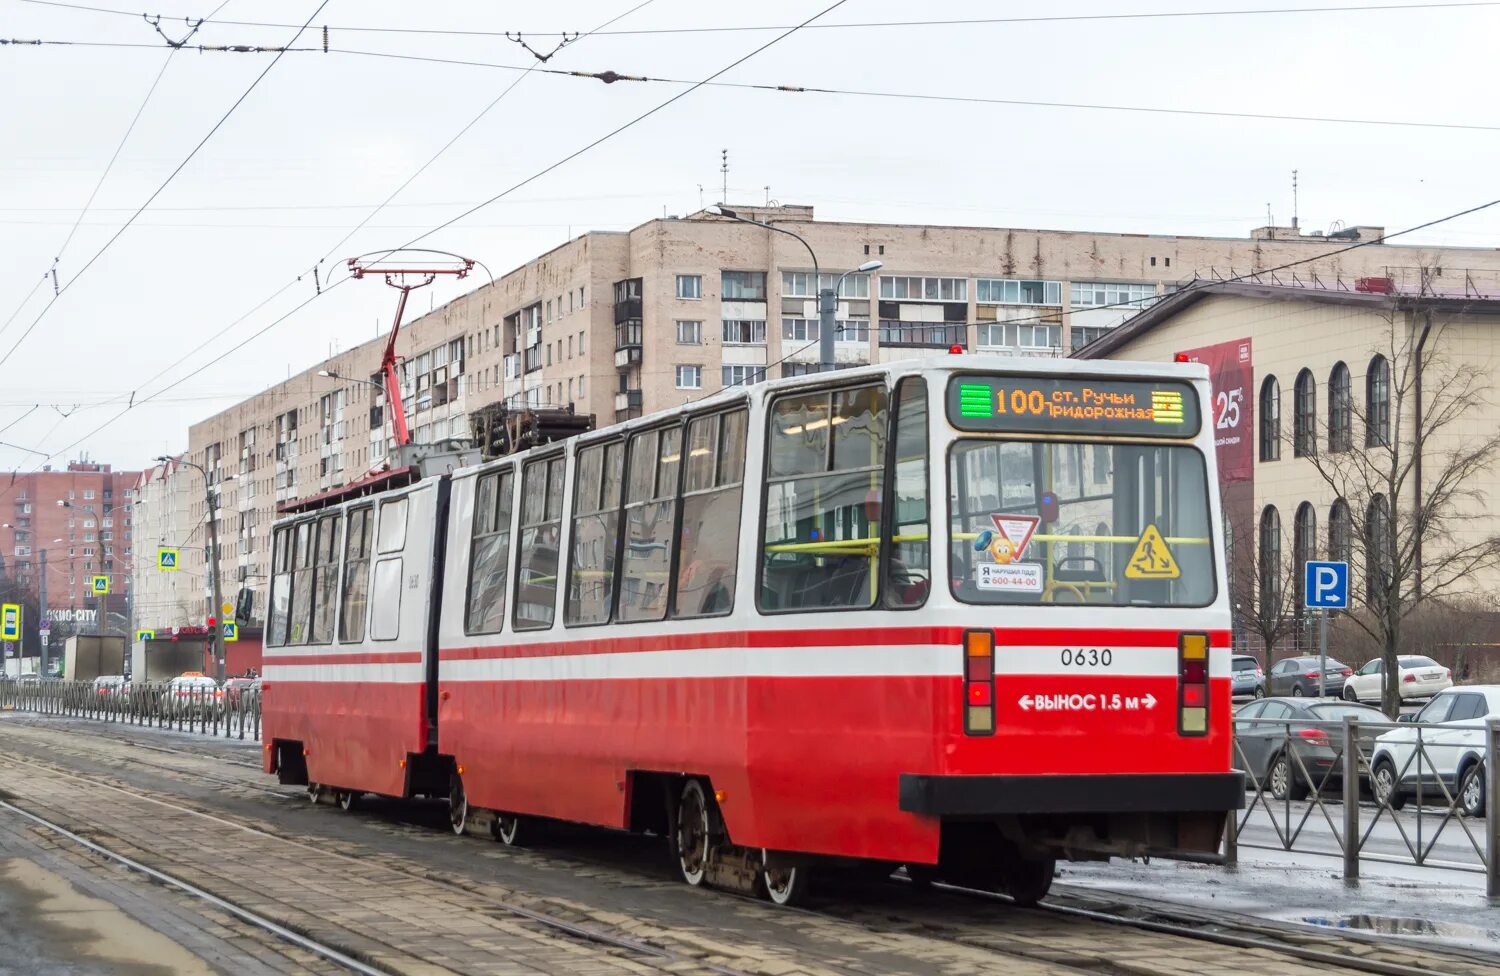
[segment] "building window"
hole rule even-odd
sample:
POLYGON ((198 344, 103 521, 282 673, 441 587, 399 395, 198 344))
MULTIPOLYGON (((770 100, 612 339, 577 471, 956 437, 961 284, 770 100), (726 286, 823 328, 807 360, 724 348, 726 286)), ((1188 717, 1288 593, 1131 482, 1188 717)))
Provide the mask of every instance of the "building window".
POLYGON ((1316 449, 1316 395, 1315 380, 1310 370, 1304 368, 1297 376, 1294 389, 1294 455, 1298 457, 1312 456, 1316 449))
MULTIPOLYGON (((782 298, 816 298, 820 289, 827 288, 831 289, 839 276, 832 273, 819 274, 815 284, 813 272, 782 272, 782 298)), ((851 273, 843 276, 838 288, 838 297, 848 299, 869 299, 869 275, 861 273, 851 273)))
POLYGON ((1366 381, 1367 391, 1367 447, 1385 446, 1390 444, 1390 364, 1382 355, 1376 355, 1369 364, 1366 381))
POLYGON ((881 320, 879 339, 882 346, 916 346, 946 348, 955 345, 967 347, 967 325, 960 323, 936 324, 881 320))
POLYGON ((894 300, 945 301, 956 302, 967 301, 967 279, 911 276, 881 276, 879 284, 879 298, 894 300))
POLYGON ((1071 305, 1075 308, 1085 308, 1103 306, 1117 306, 1133 304, 1142 304, 1156 297, 1156 287, 1151 284, 1120 282, 1072 282, 1071 287, 1071 305))
POLYGON ((722 382, 725 387, 748 385, 764 381, 766 377, 766 367, 761 366, 727 365, 722 367, 722 382))
POLYGON ((721 301, 766 301, 766 272, 730 271, 721 271, 721 301))
POLYGON ((1350 514, 1347 502, 1340 498, 1335 500, 1330 510, 1328 537, 1328 558, 1334 561, 1350 562, 1352 549, 1352 535, 1350 514))
POLYGON ((678 320, 676 324, 677 338, 677 344, 684 345, 702 345, 702 322, 695 320, 678 320))
POLYGON ((1328 448, 1331 454, 1348 450, 1352 447, 1351 424, 1352 402, 1349 370, 1344 362, 1338 362, 1330 374, 1328 404, 1328 448))
POLYGON ((84 500, 91 500, 95 498, 95 491, 90 489, 85 489, 83 493, 84 500))
POLYGON ((691 275, 677 274, 676 279, 676 298, 686 300, 697 300, 702 298, 702 279, 700 275, 691 275))
POLYGON ((980 347, 1003 348, 1015 348, 1031 350, 1059 350, 1061 341, 1061 329, 1059 325, 1036 323, 981 323, 977 326, 978 334, 977 342, 980 347))
POLYGON ((722 341, 727 344, 764 344, 766 340, 766 322, 762 320, 731 320, 727 319, 722 321, 722 341))
POLYGON ((1281 605, 1282 572, 1281 529, 1279 514, 1275 506, 1266 506, 1262 513, 1259 530, 1259 605, 1256 610, 1261 614, 1274 616, 1279 612, 1281 605))
POLYGON ((980 278, 976 282, 976 302, 983 304, 1014 304, 1060 306, 1062 302, 1062 283, 1058 281, 980 278))
POLYGON ((616 282, 614 286, 614 294, 615 304, 621 304, 634 300, 639 300, 642 296, 642 287, 643 281, 640 277, 616 282))
MULTIPOLYGON (((1316 513, 1311 503, 1305 501, 1298 506, 1294 523, 1294 563, 1299 569, 1309 561, 1316 558, 1316 513)), ((1305 574, 1300 571, 1294 573, 1296 591, 1296 610, 1299 616, 1303 615, 1305 574)))
POLYGON ((1076 351, 1081 349, 1100 338, 1112 330, 1112 327, 1100 326, 1072 326, 1070 331, 1071 350, 1076 351))
POLYGON ((1280 456, 1280 411, 1279 384, 1275 376, 1267 376, 1263 382, 1260 394, 1260 446, 1259 457, 1261 461, 1271 461, 1278 460, 1280 456))
POLYGON ((783 318, 782 323, 782 336, 783 340, 802 342, 818 341, 820 334, 820 323, 816 320, 797 318, 783 318))
POLYGON ((698 365, 676 365, 676 389, 702 389, 702 367, 698 365))

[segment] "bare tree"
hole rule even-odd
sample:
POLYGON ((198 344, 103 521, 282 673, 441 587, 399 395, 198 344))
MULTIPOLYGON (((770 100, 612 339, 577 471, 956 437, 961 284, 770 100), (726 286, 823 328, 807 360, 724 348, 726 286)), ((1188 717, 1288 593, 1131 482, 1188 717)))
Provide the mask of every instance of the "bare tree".
POLYGON ((1445 340, 1457 331, 1452 319, 1440 323, 1418 306, 1415 310, 1396 310, 1387 315, 1388 330, 1370 357, 1361 391, 1357 374, 1347 397, 1330 388, 1330 409, 1308 459, 1337 498, 1344 524, 1330 529, 1344 534, 1343 551, 1329 554, 1352 562, 1349 624, 1366 635, 1384 659, 1383 711, 1394 719, 1400 707, 1397 656, 1404 648, 1413 615, 1425 606, 1473 594, 1475 581, 1500 566, 1500 537, 1480 486, 1482 477, 1500 458, 1500 429, 1477 424, 1490 401, 1486 365, 1446 354, 1445 340))
MULTIPOLYGON (((1279 524, 1268 530, 1275 533, 1275 546, 1268 546, 1265 526, 1257 534, 1254 559, 1235 558, 1231 567, 1230 590, 1237 619, 1235 625, 1255 635, 1263 648, 1266 691, 1270 694, 1270 672, 1275 659, 1275 650, 1287 637, 1295 633, 1300 623, 1297 601, 1298 569, 1284 533, 1279 524)), ((1250 547, 1236 546, 1237 555, 1250 547)))

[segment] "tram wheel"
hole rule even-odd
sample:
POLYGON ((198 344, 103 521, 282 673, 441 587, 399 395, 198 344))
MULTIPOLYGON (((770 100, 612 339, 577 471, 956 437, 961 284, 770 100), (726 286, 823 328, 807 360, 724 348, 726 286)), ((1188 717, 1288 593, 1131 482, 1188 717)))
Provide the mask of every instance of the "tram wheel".
POLYGON ((521 818, 517 815, 497 811, 491 824, 491 833, 494 838, 506 846, 511 847, 517 847, 524 846, 525 840, 530 832, 522 829, 521 818))
POLYGON ((460 775, 454 775, 450 781, 449 808, 450 825, 456 835, 464 835, 469 817, 469 805, 460 775))
POLYGON ((689 779, 685 784, 677 806, 675 821, 670 835, 672 853, 682 878, 688 885, 701 886, 705 881, 712 852, 713 838, 712 824, 714 815, 701 783, 695 779, 689 779))
POLYGON ((1056 860, 1050 857, 1033 859, 1007 856, 1002 864, 1000 880, 1006 893, 1019 905, 1029 907, 1038 903, 1049 891, 1055 875, 1056 860))
POLYGON ((320 804, 323 787, 316 783, 309 782, 307 786, 307 794, 310 802, 314 805, 320 804))
POLYGON ((347 790, 336 791, 335 797, 338 805, 342 810, 348 812, 352 811, 357 807, 361 793, 357 791, 347 790))
POLYGON ((809 869, 804 865, 775 865, 769 852, 763 851, 763 865, 761 873, 761 886, 770 902, 779 906, 786 907, 798 905, 805 899, 809 883, 809 869))

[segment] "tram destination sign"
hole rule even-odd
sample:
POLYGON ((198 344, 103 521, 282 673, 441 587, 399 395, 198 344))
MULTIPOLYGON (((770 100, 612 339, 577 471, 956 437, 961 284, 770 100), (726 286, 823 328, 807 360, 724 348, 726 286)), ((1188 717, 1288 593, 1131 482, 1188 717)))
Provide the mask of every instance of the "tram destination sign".
POLYGON ((1172 381, 1148 381, 964 374, 951 379, 947 394, 947 412, 950 422, 959 430, 984 432, 1058 433, 1160 437, 1189 437, 1200 430, 1201 418, 1196 394, 1190 384, 1172 381))

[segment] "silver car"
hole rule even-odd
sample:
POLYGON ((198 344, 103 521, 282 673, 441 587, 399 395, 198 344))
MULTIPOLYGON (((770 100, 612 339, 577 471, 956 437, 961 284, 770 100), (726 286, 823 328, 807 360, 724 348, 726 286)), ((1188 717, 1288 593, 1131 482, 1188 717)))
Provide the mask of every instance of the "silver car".
POLYGON ((1249 697, 1260 698, 1265 696, 1264 673, 1257 659, 1252 656, 1236 654, 1232 658, 1231 669, 1232 697, 1249 697))

